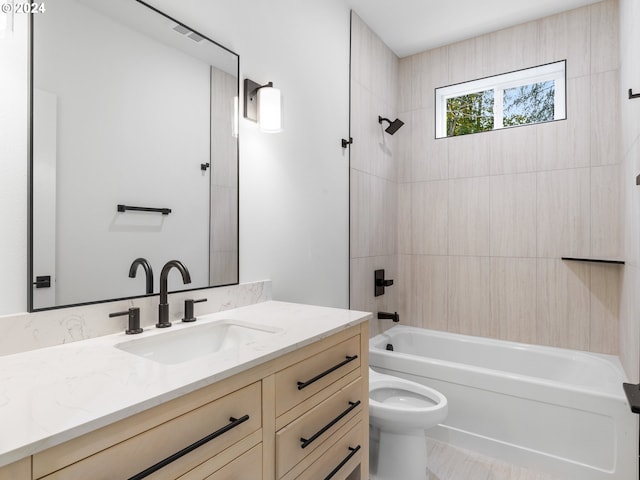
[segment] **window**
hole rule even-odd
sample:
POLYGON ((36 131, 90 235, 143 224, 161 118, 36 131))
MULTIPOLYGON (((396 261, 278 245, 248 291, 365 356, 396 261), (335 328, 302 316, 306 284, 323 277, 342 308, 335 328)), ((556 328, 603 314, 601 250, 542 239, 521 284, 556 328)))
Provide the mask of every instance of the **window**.
POLYGON ((565 92, 565 74, 566 60, 549 64, 435 89, 436 101, 436 138, 456 136, 516 126, 566 119, 565 92))

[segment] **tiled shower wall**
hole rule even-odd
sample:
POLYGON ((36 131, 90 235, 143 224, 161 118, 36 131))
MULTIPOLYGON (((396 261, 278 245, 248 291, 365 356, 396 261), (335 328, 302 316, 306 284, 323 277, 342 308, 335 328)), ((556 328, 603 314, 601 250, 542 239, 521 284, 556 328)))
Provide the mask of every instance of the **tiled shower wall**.
POLYGON ((620 83, 621 113, 621 133, 622 179, 624 222, 624 255, 627 262, 624 271, 620 325, 620 358, 632 382, 637 383, 640 379, 640 241, 640 186, 636 185, 635 178, 640 172, 640 99, 628 99, 628 89, 632 88, 634 93, 640 92, 640 56, 637 49, 640 44, 640 3, 636 0, 620 0, 621 60, 620 83))
MULTIPOLYGON (((395 120, 397 113, 398 72, 398 58, 362 21, 356 14, 352 12, 351 37, 351 135, 354 141, 350 149, 350 309, 375 312, 399 310, 398 292, 401 287, 398 281, 397 256, 398 223, 397 214, 397 176, 399 160, 397 150, 399 132, 392 136, 383 132, 383 126, 378 123, 378 115, 395 120), (395 285, 387 289, 385 295, 374 298, 374 273, 375 269, 385 269, 386 278, 395 280, 395 285)), ((379 321, 374 319, 371 323, 372 335, 387 328, 392 324, 389 320, 379 321)), ((405 125, 400 131, 409 129, 405 125)))
MULTIPOLYGON (((353 124, 372 115, 366 111, 376 100, 359 105, 355 92, 360 73, 352 76, 352 280, 352 308, 370 308, 370 299, 361 299, 373 282, 364 260, 374 263, 380 257, 393 266, 393 246, 397 248, 394 297, 388 296, 386 309, 398 310, 405 324, 469 334, 608 353, 618 353, 622 267, 561 261, 560 256, 618 258, 622 253, 619 134, 619 81, 618 2, 607 1, 404 58, 399 61, 398 116, 407 123, 393 138, 388 151, 396 166, 397 181, 385 176, 385 186, 363 194, 357 182, 366 176, 370 184, 379 178, 372 172, 357 172, 363 159, 354 154, 359 143, 362 152, 380 144, 375 132, 359 132, 353 124), (434 88, 564 59, 567 63, 567 120, 446 139, 434 140, 434 88), (388 245, 383 257, 369 249, 370 256, 360 255, 359 243, 388 245), (397 241, 379 241, 387 230, 377 224, 384 220, 392 228, 397 221, 397 241), (381 213, 380 198, 385 206, 397 201, 396 214, 381 213)), ((388 62, 384 46, 367 49, 356 47, 355 35, 352 39, 352 72, 365 64, 369 70, 382 69, 388 62)), ((366 35, 353 28, 354 34, 372 36, 363 26, 366 35)))

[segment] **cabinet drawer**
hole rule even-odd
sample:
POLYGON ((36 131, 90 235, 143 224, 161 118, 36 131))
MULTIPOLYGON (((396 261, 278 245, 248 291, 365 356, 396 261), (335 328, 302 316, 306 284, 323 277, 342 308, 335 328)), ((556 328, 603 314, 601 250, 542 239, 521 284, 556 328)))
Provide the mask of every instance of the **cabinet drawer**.
POLYGON ((362 454, 363 442, 363 434, 362 421, 345 435, 339 439, 317 460, 301 474, 296 476, 296 480, 316 480, 321 479, 330 480, 342 480, 348 477, 349 475, 360 462, 362 454))
POLYGON ((262 444, 259 444, 244 454, 234 460, 210 476, 206 477, 206 480, 250 480, 262 478, 262 444))
MULTIPOLYGON (((198 442, 202 444, 190 452, 170 463, 172 471, 179 470, 184 473, 196 467, 204 458, 211 457, 255 431, 261 429, 261 383, 257 382, 180 416, 45 477, 48 480, 85 480, 89 478, 96 480, 119 478, 125 479, 134 476, 163 461, 185 448, 198 442), (205 443, 206 437, 214 437, 205 443), (231 418, 239 420, 234 423, 231 418)), ((161 470, 157 470, 153 478, 162 478, 161 470)))
POLYGON ((278 478, 282 476, 317 448, 322 446, 333 434, 349 421, 359 415, 362 409, 362 402, 366 402, 368 398, 362 398, 362 380, 359 379, 336 393, 281 430, 276 433, 276 465, 278 478))
POLYGON ((280 416, 298 404, 324 389, 331 389, 334 382, 348 373, 360 367, 360 335, 350 338, 277 373, 275 377, 276 385, 276 416, 280 416))
POLYGON ((26 458, 11 464, 5 466, 0 468, 0 480, 31 480, 31 457, 26 457, 26 458))

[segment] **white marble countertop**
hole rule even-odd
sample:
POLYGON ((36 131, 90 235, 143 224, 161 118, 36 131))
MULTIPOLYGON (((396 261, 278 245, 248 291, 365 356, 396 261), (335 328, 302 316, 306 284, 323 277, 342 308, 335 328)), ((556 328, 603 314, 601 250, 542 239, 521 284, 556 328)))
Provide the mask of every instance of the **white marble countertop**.
POLYGON ((0 467, 193 391, 270 360, 367 320, 370 313, 271 301, 199 317, 196 323, 174 323, 170 329, 147 328, 142 334, 133 336, 122 333, 0 357, 0 467), (155 335, 162 335, 223 319, 231 319, 283 329, 262 342, 172 365, 163 364, 122 351, 114 346, 124 341, 155 335))

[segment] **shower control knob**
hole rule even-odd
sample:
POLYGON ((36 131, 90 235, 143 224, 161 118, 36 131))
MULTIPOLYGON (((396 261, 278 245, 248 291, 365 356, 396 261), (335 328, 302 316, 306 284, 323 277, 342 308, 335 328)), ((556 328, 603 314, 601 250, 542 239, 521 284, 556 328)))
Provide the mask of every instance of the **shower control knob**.
POLYGON ((390 279, 389 280, 385 279, 385 273, 384 269, 378 269, 380 270, 375 270, 374 274, 375 284, 374 282, 375 290, 374 295, 377 296, 383 295, 385 292, 385 288, 393 285, 394 281, 390 279))

